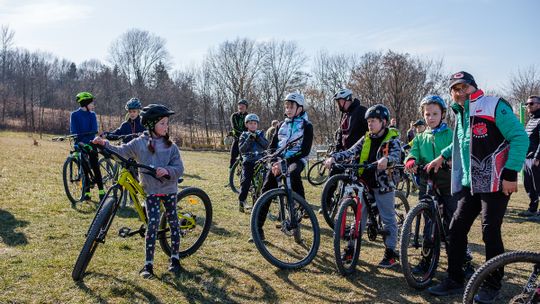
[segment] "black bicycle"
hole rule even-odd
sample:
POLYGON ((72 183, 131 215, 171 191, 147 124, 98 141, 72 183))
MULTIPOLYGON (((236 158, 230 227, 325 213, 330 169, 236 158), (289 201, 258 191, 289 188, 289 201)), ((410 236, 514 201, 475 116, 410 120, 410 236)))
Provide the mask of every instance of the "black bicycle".
POLYGON ((527 251, 516 251, 502 254, 491 259, 481 266, 473 275, 468 282, 463 297, 463 303, 468 304, 476 302, 475 297, 482 287, 490 286, 489 277, 496 272, 500 272, 504 268, 503 284, 496 299, 497 303, 529 304, 535 304, 540 303, 540 284, 539 280, 540 272, 540 253, 527 251))
MULTIPOLYGON (((69 201, 74 205, 87 199, 85 192, 96 186, 96 179, 90 165, 89 154, 92 147, 81 143, 73 144, 76 137, 84 134, 75 135, 70 135, 52 138, 52 140, 61 142, 66 140, 70 142, 71 149, 64 163, 62 171, 64 190, 69 201)), ((103 185, 105 190, 111 186, 115 177, 114 166, 110 158, 106 157, 102 157, 97 161, 101 172, 103 185)), ((93 132, 87 134, 96 134, 93 132)))
POLYGON ((229 184, 226 186, 229 186, 233 192, 237 194, 239 193, 241 176, 242 176, 242 172, 243 168, 242 163, 242 159, 240 155, 239 156, 233 165, 229 170, 229 184))
MULTIPOLYGON (((340 201, 335 222, 333 238, 334 248, 334 254, 336 265, 340 273, 344 275, 348 275, 354 272, 359 258, 361 246, 362 232, 362 226, 366 226, 365 227, 369 241, 375 241, 380 234, 384 240, 389 232, 383 228, 382 221, 379 214, 377 205, 372 191, 365 183, 362 179, 358 178, 357 171, 362 168, 367 169, 373 168, 378 165, 374 163, 372 164, 334 164, 334 166, 346 172, 343 174, 347 176, 347 182, 344 183, 343 194, 340 201), (362 222, 363 218, 362 212, 364 205, 367 213, 365 224, 362 222)), ((408 200, 396 191, 396 196, 395 205, 397 226, 399 232, 403 223, 406 214, 409 210, 408 200), (398 200, 398 195, 402 196, 398 200)))
POLYGON ((321 185, 327 181, 329 177, 330 170, 327 169, 324 164, 325 158, 329 156, 335 149, 335 145, 329 145, 328 149, 325 154, 323 159, 317 161, 309 166, 307 177, 309 183, 315 186, 321 185))
POLYGON ((317 217, 307 202, 290 188, 290 176, 286 162, 279 159, 279 155, 287 148, 295 144, 300 138, 292 141, 274 153, 264 157, 263 161, 269 164, 279 162, 282 174, 279 178, 279 187, 266 192, 258 199, 253 208, 250 221, 252 238, 258 250, 265 259, 273 265, 282 269, 297 269, 305 266, 311 262, 316 255, 320 242, 320 232, 317 217), (264 223, 260 223, 259 218, 264 218, 264 223))

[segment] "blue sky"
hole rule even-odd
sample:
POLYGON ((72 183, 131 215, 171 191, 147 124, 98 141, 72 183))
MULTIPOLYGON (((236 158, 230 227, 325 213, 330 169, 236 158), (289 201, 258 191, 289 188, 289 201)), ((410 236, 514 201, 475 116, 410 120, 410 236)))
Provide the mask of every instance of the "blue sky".
POLYGON ((296 1, 290 0, 256 1, 208 1, 120 1, 0 0, 0 24, 8 26, 15 31, 15 45, 29 49, 46 51, 78 63, 91 58, 107 61, 108 49, 112 41, 132 27, 147 30, 166 39, 175 69, 199 63, 209 49, 228 39, 246 37, 261 41, 275 39, 296 41, 308 56, 312 56, 322 49, 333 52, 362 54, 366 52, 390 49, 435 59, 443 59, 448 72, 466 70, 473 74, 481 87, 503 90, 511 75, 534 64, 540 68, 540 0, 494 1, 453 0, 443 1, 296 1))

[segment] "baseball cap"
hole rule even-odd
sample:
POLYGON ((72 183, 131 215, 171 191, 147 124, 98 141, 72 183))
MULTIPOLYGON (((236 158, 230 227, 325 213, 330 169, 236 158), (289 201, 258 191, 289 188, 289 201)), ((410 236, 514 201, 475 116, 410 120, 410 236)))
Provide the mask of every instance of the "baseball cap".
POLYGON ((451 89, 454 85, 461 83, 465 83, 470 85, 478 89, 477 85, 472 75, 464 71, 460 71, 451 75, 449 88, 451 89))
POLYGON ((420 119, 419 119, 412 125, 415 126, 421 126, 425 125, 425 124, 424 120, 420 119))

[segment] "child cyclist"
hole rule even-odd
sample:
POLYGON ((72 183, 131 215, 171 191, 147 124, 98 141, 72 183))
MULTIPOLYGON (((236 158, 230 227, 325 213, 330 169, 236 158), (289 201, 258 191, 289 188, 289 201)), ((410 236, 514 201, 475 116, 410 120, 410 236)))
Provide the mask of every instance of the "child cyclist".
MULTIPOLYGON (((301 177, 301 173, 305 167, 309 153, 310 153, 313 139, 313 127, 304 109, 304 95, 297 93, 289 93, 285 99, 285 120, 277 127, 278 131, 274 135, 269 146, 270 151, 274 151, 283 148, 291 141, 295 141, 295 145, 287 148, 281 153, 280 158, 286 162, 291 181, 291 189, 305 199, 305 193, 301 177)), ((278 187, 277 178, 282 174, 279 162, 274 162, 265 179, 261 192, 263 193, 267 191, 278 187)), ((263 226, 267 216, 270 204, 266 204, 261 210, 257 225, 259 229, 263 226)), ((263 231, 260 229, 261 237, 264 239, 263 231)))
MULTIPOLYGON (((390 117, 389 111, 384 105, 378 104, 368 108, 365 115, 368 125, 368 132, 361 138, 350 149, 340 152, 335 152, 325 161, 325 165, 330 169, 334 162, 339 163, 348 160, 359 158, 360 163, 377 163, 377 168, 361 170, 360 168, 359 175, 373 192, 382 222, 385 230, 389 233, 385 240, 385 252, 382 260, 377 266, 384 268, 390 268, 397 264, 398 256, 395 250, 397 244, 398 232, 395 207, 395 189, 397 174, 389 176, 386 169, 390 165, 399 163, 401 159, 401 150, 399 138, 399 132, 395 129, 389 127, 390 117)), ((362 225, 361 229, 364 230, 367 217, 365 206, 363 206, 362 217, 362 225)))
MULTIPOLYGON (((70 134, 76 135, 75 142, 76 144, 81 143, 85 144, 85 150, 87 151, 91 168, 94 174, 99 191, 99 195, 100 201, 105 193, 101 173, 98 162, 98 154, 91 145, 91 141, 98 132, 98 126, 96 114, 92 111, 95 109, 94 98, 92 94, 88 92, 81 92, 76 95, 76 100, 79 104, 79 108, 70 114, 70 134)), ((86 200, 90 200, 91 198, 90 188, 86 188, 84 198, 86 200)), ((89 179, 88 172, 84 172, 86 179, 89 179)))
MULTIPOLYGON (((411 148, 408 155, 405 159, 405 171, 416 174, 418 165, 427 165, 441 154, 442 150, 452 143, 453 137, 453 131, 443 122, 447 110, 447 106, 445 102, 441 97, 434 95, 428 95, 420 101, 420 110, 428 127, 422 132, 417 132, 411 144, 411 148)), ((437 199, 443 215, 443 224, 445 231, 448 231, 449 225, 457 206, 457 201, 451 196, 451 175, 450 168, 441 168, 438 172, 434 173, 433 180, 437 190, 437 199)), ((428 270, 429 262, 424 256, 419 265, 415 266, 413 272, 420 274, 424 273, 428 270)), ((470 276, 474 271, 470 261, 472 260, 472 255, 467 252, 467 258, 464 267, 466 274, 470 276)), ((419 189, 421 194, 425 194, 427 181, 425 176, 420 175, 419 189)))
POLYGON ((161 104, 152 104, 142 109, 141 114, 142 124, 149 130, 139 137, 121 146, 110 145, 108 141, 96 137, 93 142, 104 146, 128 158, 132 158, 142 164, 155 167, 158 180, 151 176, 141 173, 139 177, 147 196, 145 206, 148 219, 148 224, 145 241, 146 255, 145 265, 140 272, 141 277, 150 278, 154 276, 153 267, 154 253, 160 215, 160 201, 164 205, 167 219, 171 228, 171 246, 172 250, 169 271, 176 274, 180 271, 179 256, 179 244, 180 240, 179 227, 176 205, 176 200, 178 189, 178 180, 183 174, 183 165, 178 148, 169 138, 168 129, 169 117, 175 113, 161 104))
POLYGON ((261 158, 268 145, 268 143, 262 130, 257 130, 259 122, 259 118, 256 114, 250 113, 245 118, 245 125, 248 131, 244 131, 240 136, 239 141, 239 149, 243 159, 242 168, 241 187, 239 195, 239 211, 244 213, 244 209, 248 209, 249 207, 246 203, 248 192, 251 185, 251 180, 253 176, 256 161, 261 158))
POLYGON ((126 103, 125 108, 128 112, 126 116, 126 120, 120 126, 120 127, 113 131, 105 134, 107 139, 111 140, 115 140, 118 136, 129 135, 122 138, 122 143, 127 143, 133 139, 136 138, 138 133, 142 133, 145 129, 141 123, 141 119, 139 114, 142 107, 141 102, 136 98, 132 98, 126 103))

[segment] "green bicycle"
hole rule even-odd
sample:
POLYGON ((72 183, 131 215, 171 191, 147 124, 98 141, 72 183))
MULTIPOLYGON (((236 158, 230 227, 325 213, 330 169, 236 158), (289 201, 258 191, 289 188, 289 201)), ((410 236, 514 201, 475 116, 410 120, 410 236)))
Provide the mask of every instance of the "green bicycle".
MULTIPOLYGON (((121 165, 121 170, 114 185, 108 190, 105 196, 101 201, 99 207, 86 235, 86 240, 77 259, 72 272, 73 281, 79 281, 84 275, 85 271, 99 244, 104 243, 107 233, 120 206, 125 189, 133 202, 134 207, 142 223, 139 229, 133 231, 127 227, 121 228, 118 233, 120 237, 126 238, 136 235, 145 236, 147 221, 145 208, 141 203, 140 197, 146 197, 144 190, 141 185, 130 172, 134 169, 142 169, 141 173, 150 175, 156 178, 156 170, 152 167, 140 164, 131 159, 125 159, 120 155, 106 148, 100 148, 103 153, 113 155, 121 165)), ((181 240, 179 254, 181 258, 191 255, 197 251, 203 243, 209 232, 212 220, 212 207, 210 199, 203 190, 193 187, 188 187, 177 193, 177 206, 180 228, 181 240)), ((162 211, 157 237, 164 253, 170 256, 171 252, 170 243, 170 236, 171 232, 165 215, 162 211)))

